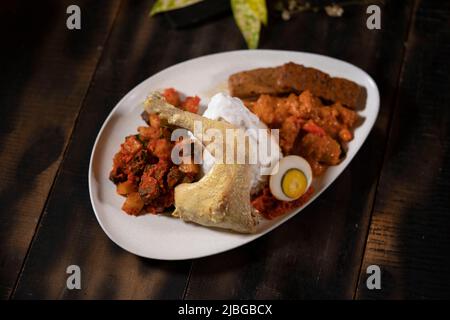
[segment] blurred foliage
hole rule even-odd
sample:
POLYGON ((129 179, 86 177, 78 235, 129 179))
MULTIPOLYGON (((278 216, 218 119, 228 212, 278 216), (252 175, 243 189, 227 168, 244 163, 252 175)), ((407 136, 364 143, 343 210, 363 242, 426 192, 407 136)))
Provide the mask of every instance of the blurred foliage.
MULTIPOLYGON (((267 25, 268 19, 266 0, 231 0, 231 6, 234 18, 247 44, 248 48, 253 49, 258 47, 261 24, 267 25)), ((150 11, 150 15, 152 16, 159 13, 182 8, 205 0, 157 0, 150 11)))
MULTIPOLYGON (((268 25, 268 12, 266 0, 230 0, 232 10, 234 19, 242 34, 249 49, 257 49, 260 36, 261 25, 268 25)), ((280 15, 283 20, 289 20, 294 15, 302 12, 309 11, 317 12, 321 11, 326 13, 329 17, 341 17, 344 13, 344 7, 354 5, 366 5, 372 3, 384 3, 384 0, 288 0, 271 0, 272 5, 271 8, 280 15)), ((206 0, 157 0, 151 10, 150 15, 152 16, 158 13, 182 8, 206 0)))

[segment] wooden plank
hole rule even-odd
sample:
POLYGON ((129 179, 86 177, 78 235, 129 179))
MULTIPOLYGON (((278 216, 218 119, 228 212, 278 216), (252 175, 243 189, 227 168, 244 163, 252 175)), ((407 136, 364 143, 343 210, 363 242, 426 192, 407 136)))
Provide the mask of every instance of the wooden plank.
POLYGON ((140 82, 155 73, 178 62, 209 53, 238 48, 245 45, 231 17, 180 31, 169 29, 163 18, 148 19, 149 1, 124 2, 116 21, 82 110, 60 171, 18 285, 14 298, 29 298, 52 299, 62 298, 75 299, 96 298, 103 299, 120 298, 124 299, 167 298, 182 298, 190 266, 190 261, 174 262, 163 262, 139 258, 117 247, 102 231, 94 215, 89 198, 87 182, 88 164, 93 143, 102 124, 113 107, 127 92, 140 82), (66 290, 66 267, 72 264, 80 265, 82 272, 82 290, 66 290), (226 35, 227 39, 220 38, 221 33, 226 35))
POLYGON ((69 1, 47 1, 45 2, 3 2, 0 17, 0 26, 2 42, 0 65, 2 75, 0 80, 0 173, 2 184, 0 191, 0 244, 0 298, 7 298, 12 291, 33 236, 68 141, 78 113, 100 56, 102 47, 112 25, 118 6, 117 2, 102 4, 89 1, 77 1, 82 11, 82 30, 70 31, 66 28, 66 8, 73 2, 69 1))
POLYGON ((399 96, 379 186, 358 288, 357 298, 390 298, 397 299, 450 298, 450 233, 450 201, 449 197, 450 183, 450 110, 447 105, 450 100, 449 81, 450 67, 448 60, 450 53, 450 4, 446 2, 420 1, 415 20, 407 46, 406 60, 399 91, 399 96), (368 290, 366 286, 366 267, 374 264, 380 266, 382 274, 381 283, 382 290, 368 290))
POLYGON ((391 1, 382 6, 382 30, 371 30, 366 29, 366 6, 349 7, 341 19, 334 19, 318 14, 303 14, 288 22, 273 22, 263 38, 262 47, 309 51, 330 55, 350 62, 362 68, 372 75, 379 87, 381 95, 381 110, 373 131, 364 145, 347 169, 319 199, 299 215, 269 234, 246 246, 215 256, 194 261, 186 296, 187 299, 218 298, 260 299, 329 298, 351 299, 354 295, 371 213, 375 190, 385 148, 388 126, 403 55, 403 40, 406 36, 413 1, 405 2, 391 1))

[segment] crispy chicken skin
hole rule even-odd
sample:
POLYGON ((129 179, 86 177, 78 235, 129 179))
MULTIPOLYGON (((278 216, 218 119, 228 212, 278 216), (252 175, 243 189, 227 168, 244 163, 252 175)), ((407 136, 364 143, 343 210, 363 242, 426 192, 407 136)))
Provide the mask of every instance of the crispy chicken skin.
MULTIPOLYGON (((210 171, 198 182, 178 185, 175 189, 175 210, 173 215, 187 221, 194 222, 206 226, 229 229, 243 233, 255 233, 258 222, 257 211, 252 206, 250 200, 250 191, 251 185, 249 164, 224 164, 216 163, 210 171)), ((235 129, 232 125, 226 122, 211 120, 195 114, 178 109, 169 104, 158 94, 154 93, 149 96, 145 103, 145 108, 148 113, 155 113, 168 124, 187 129, 195 134, 194 121, 201 121, 203 133, 209 129, 219 130, 225 136, 225 129, 235 129)), ((224 142, 225 157, 227 151, 236 148, 236 143, 224 142)))

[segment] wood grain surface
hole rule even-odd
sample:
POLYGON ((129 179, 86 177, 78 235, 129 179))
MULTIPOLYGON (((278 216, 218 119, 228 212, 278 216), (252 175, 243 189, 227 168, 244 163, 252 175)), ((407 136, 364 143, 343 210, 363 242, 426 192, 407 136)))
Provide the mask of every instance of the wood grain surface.
POLYGON ((315 52, 329 55, 352 63, 367 71, 375 80, 379 87, 381 98, 380 113, 372 133, 350 165, 333 184, 315 202, 292 219, 269 234, 245 246, 226 253, 194 261, 186 295, 186 299, 211 298, 259 299, 334 298, 349 299, 353 298, 358 277, 378 176, 386 142, 389 120, 395 99, 395 90, 403 57, 403 40, 406 36, 413 3, 390 2, 383 7, 383 29, 378 31, 368 31, 365 25, 366 15, 365 6, 353 7, 346 11, 346 20, 341 20, 313 14, 306 14, 287 23, 272 24, 264 46, 275 48, 315 52))
POLYGON ((91 1, 79 1, 78 4, 84 9, 82 30, 70 32, 66 27, 66 9, 70 1, 53 1, 25 2, 3 2, 0 17, 0 27, 3 43, 1 52, 0 103, 0 174, 2 181, 0 189, 0 244, 0 297, 8 298, 14 286, 38 223, 76 119, 102 51, 102 47, 112 26, 115 15, 118 9, 118 3, 112 2, 104 5, 91 1))
POLYGON ((190 261, 174 262, 164 262, 139 258, 117 247, 102 231, 93 213, 88 194, 87 177, 89 158, 96 135, 106 117, 118 101, 133 87, 151 75, 175 63, 212 52, 218 52, 240 47, 241 41, 239 31, 235 28, 231 17, 183 31, 169 29, 162 18, 148 19, 147 12, 149 5, 148 1, 140 1, 139 4, 125 2, 121 8, 82 110, 59 175, 45 211, 39 231, 20 279, 14 298, 121 298, 125 299, 168 298, 182 298, 190 267, 190 261), (72 264, 78 264, 84 272, 84 290, 66 290, 66 267, 72 264), (229 41, 222 41, 215 36, 224 30, 230 37, 229 41), (70 206, 66 205, 70 198, 70 206))
POLYGON ((385 157, 366 249, 358 292, 358 298, 390 298, 397 299, 450 298, 450 167, 450 110, 448 106, 450 99, 449 82, 450 66, 448 62, 450 55, 450 4, 446 2, 421 1, 416 10, 415 18, 407 44, 406 58, 399 88, 399 97, 389 138, 389 146, 385 157), (368 290, 365 281, 367 265, 380 265, 382 273, 382 290, 368 290))
POLYGON ((380 113, 373 131, 350 165, 325 193, 299 215, 270 233, 247 245, 218 255, 190 261, 166 262, 137 257, 116 246, 101 229, 94 215, 89 198, 87 179, 89 159, 98 130, 115 104, 136 85, 150 76, 176 63, 206 54, 245 48, 245 44, 230 14, 183 29, 174 30, 163 16, 148 19, 151 1, 78 1, 87 27, 76 33, 65 28, 67 2, 46 2, 30 6, 35 15, 21 10, 25 4, 8 4, 0 14, 2 30, 12 50, 3 52, 0 64, 5 72, 0 81, 0 152, 2 185, 0 191, 0 298, 29 299, 250 299, 279 299, 428 298, 449 296, 449 235, 450 219, 448 153, 449 139, 448 82, 449 29, 449 4, 416 0, 378 1, 382 11, 382 30, 366 29, 366 3, 347 6, 343 18, 331 18, 322 13, 304 12, 284 22, 271 11, 269 28, 263 29, 260 48, 305 51, 327 55, 350 62, 368 72, 376 80, 381 96, 380 113), (366 268, 373 263, 382 268, 382 291, 366 290, 366 268), (82 290, 66 290, 66 267, 73 264, 80 265, 82 272, 82 290))

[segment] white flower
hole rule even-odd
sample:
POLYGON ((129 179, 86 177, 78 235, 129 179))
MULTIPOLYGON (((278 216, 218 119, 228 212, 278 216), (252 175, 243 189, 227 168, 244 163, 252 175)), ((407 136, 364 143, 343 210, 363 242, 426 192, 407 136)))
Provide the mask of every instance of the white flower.
POLYGON ((340 6, 336 4, 331 4, 333 5, 325 6, 325 10, 328 16, 335 17, 340 17, 343 15, 344 11, 344 9, 340 6))

